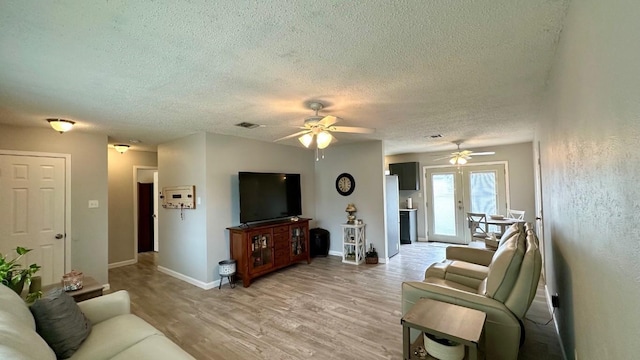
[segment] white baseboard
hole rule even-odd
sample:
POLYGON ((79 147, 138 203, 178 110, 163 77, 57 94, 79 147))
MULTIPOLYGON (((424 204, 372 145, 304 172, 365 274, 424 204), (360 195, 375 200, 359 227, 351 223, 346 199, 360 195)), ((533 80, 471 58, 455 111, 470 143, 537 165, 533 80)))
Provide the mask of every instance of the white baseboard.
POLYGON ((545 296, 549 312, 552 316, 554 321, 554 325, 556 332, 556 334, 560 344, 561 350, 562 355, 564 360, 568 360, 566 355, 564 346, 562 341, 562 337, 560 336, 556 314, 554 313, 550 294, 546 282, 544 287, 545 291, 545 296))
POLYGON ((103 291, 107 291, 110 290, 110 284, 108 283, 106 284, 104 284, 103 287, 103 291))
POLYGON ((161 266, 157 266, 158 271, 166 274, 193 285, 201 288, 207 290, 211 289, 220 285, 220 280, 215 281, 207 283, 201 281, 182 274, 170 269, 161 266))
POLYGON ((330 255, 334 256, 338 256, 342 258, 343 256, 343 252, 335 251, 331 250, 327 253, 330 255))
POLYGON ((128 260, 114 263, 108 264, 108 269, 118 268, 119 267, 131 265, 135 264, 138 262, 134 259, 130 259, 132 260, 128 260))

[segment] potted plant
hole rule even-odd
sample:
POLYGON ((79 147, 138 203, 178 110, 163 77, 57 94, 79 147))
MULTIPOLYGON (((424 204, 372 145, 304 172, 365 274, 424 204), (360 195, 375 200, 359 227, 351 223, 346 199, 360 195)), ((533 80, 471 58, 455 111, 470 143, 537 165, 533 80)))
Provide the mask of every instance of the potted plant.
MULTIPOLYGON (((18 262, 23 256, 32 250, 22 247, 18 247, 15 249, 16 255, 12 259, 8 259, 9 254, 4 255, 0 253, 0 280, 3 285, 7 286, 13 290, 20 296, 25 285, 29 288, 33 275, 42 267, 34 263, 25 268, 18 262)), ((26 301, 31 302, 40 297, 43 293, 38 289, 35 291, 28 293, 26 301)))
POLYGON ((374 245, 370 244, 370 249, 365 254, 365 262, 368 264, 377 264, 378 262, 378 255, 376 249, 372 246, 374 245))

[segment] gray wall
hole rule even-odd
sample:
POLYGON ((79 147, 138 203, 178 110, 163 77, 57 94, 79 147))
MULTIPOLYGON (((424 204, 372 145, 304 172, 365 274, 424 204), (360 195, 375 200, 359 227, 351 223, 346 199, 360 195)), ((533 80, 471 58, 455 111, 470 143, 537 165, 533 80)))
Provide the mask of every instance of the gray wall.
POLYGON ((546 251, 547 283, 550 293, 558 292, 561 304, 556 316, 567 358, 574 359, 574 348, 579 359, 637 359, 640 353, 640 344, 636 339, 640 331, 640 312, 637 307, 640 295, 640 236, 638 232, 640 193, 640 154, 638 147, 640 136, 640 21, 640 2, 618 0, 604 1, 571 1, 550 80, 550 90, 545 108, 546 112, 537 133, 541 148, 546 251))
MULTIPOLYGON (((166 209, 160 206, 158 212, 159 234, 159 248, 158 265, 162 267, 193 279, 205 282, 207 278, 207 246, 206 241, 207 217, 206 215, 208 202, 204 201, 200 204, 196 204, 196 209, 166 209)), ((189 185, 195 185, 195 196, 203 199, 207 198, 206 163, 206 133, 200 133, 181 138, 158 146, 158 154, 159 192, 165 187, 189 185)))
POLYGON ((302 217, 315 218, 316 214, 314 206, 316 201, 314 191, 315 184, 314 173, 314 159, 311 151, 300 148, 230 136, 207 133, 206 137, 207 181, 207 201, 208 205, 207 222, 207 265, 207 281, 219 280, 218 271, 218 262, 230 257, 229 233, 225 228, 239 225, 239 208, 238 175, 239 171, 297 173, 301 174, 302 208, 302 217))
MULTIPOLYGON (((108 211, 109 223, 109 264, 135 260, 134 227, 134 184, 133 166, 157 166, 157 152, 151 152, 130 150, 123 154, 118 153, 114 148, 108 148, 108 175, 109 207, 108 211)), ((153 170, 148 170, 149 175, 141 182, 153 182, 153 170)))
POLYGON ((383 143, 378 141, 339 145, 332 145, 325 150, 325 158, 316 163, 316 204, 317 226, 329 230, 331 238, 330 251, 342 253, 342 229, 340 225, 346 223, 347 219, 346 207, 348 203, 354 203, 357 209, 356 217, 363 220, 366 225, 366 238, 367 244, 372 243, 377 250, 381 258, 386 257, 386 233, 385 228, 383 152, 383 143), (342 196, 336 191, 335 182, 338 175, 345 172, 351 174, 354 178, 356 185, 354 192, 348 196, 342 196))
MULTIPOLYGON (((495 155, 473 157, 470 163, 501 161, 507 161, 509 170, 509 206, 514 209, 525 210, 525 220, 533 222, 535 218, 535 201, 534 180, 533 149, 531 141, 526 143, 478 148, 473 148, 474 151, 495 151, 495 155)), ((410 191, 406 190, 400 191, 400 200, 403 208, 407 197, 412 197, 413 207, 418 209, 418 237, 422 240, 426 240, 426 228, 424 188, 425 179, 423 175, 425 166, 444 165, 448 164, 446 160, 434 161, 451 153, 452 151, 445 152, 413 153, 389 156, 385 157, 385 170, 388 170, 388 164, 403 162, 419 162, 420 170, 420 191, 410 191)))
POLYGON ((4 125, 0 125, 0 149, 71 154, 71 267, 93 277, 102 284, 108 283, 107 261, 108 243, 108 195, 107 172, 107 135, 86 134, 75 130, 62 134, 56 132, 50 128, 17 127, 4 125), (99 208, 88 209, 88 200, 99 200, 99 208))
POLYGON ((196 196, 202 199, 201 204, 197 204, 195 210, 185 210, 185 220, 180 220, 179 210, 160 209, 159 214, 160 238, 160 265, 171 270, 199 281, 205 286, 218 279, 218 262, 230 257, 228 227, 239 225, 238 171, 301 173, 303 217, 315 217, 314 178, 314 160, 312 152, 304 149, 229 136, 205 133, 200 133, 160 145, 158 151, 159 183, 161 187, 177 185, 196 185, 196 196))

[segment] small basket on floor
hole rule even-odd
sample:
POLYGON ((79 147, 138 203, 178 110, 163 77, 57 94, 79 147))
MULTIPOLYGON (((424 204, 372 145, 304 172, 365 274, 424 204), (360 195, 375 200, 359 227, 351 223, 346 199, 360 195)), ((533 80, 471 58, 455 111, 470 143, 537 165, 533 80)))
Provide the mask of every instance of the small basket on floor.
POLYGON ((365 263, 368 264, 378 264, 378 260, 379 261, 377 257, 365 257, 365 263))

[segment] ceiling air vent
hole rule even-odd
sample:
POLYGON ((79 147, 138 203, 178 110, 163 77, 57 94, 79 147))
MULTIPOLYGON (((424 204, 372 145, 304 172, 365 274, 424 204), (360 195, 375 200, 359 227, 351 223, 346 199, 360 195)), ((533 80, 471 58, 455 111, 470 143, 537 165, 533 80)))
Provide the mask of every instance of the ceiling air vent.
POLYGON ((433 139, 438 138, 442 138, 442 135, 440 134, 436 134, 428 136, 433 139))
POLYGON ((249 129, 253 129, 259 127, 260 125, 247 122, 242 122, 234 125, 237 126, 249 129))

